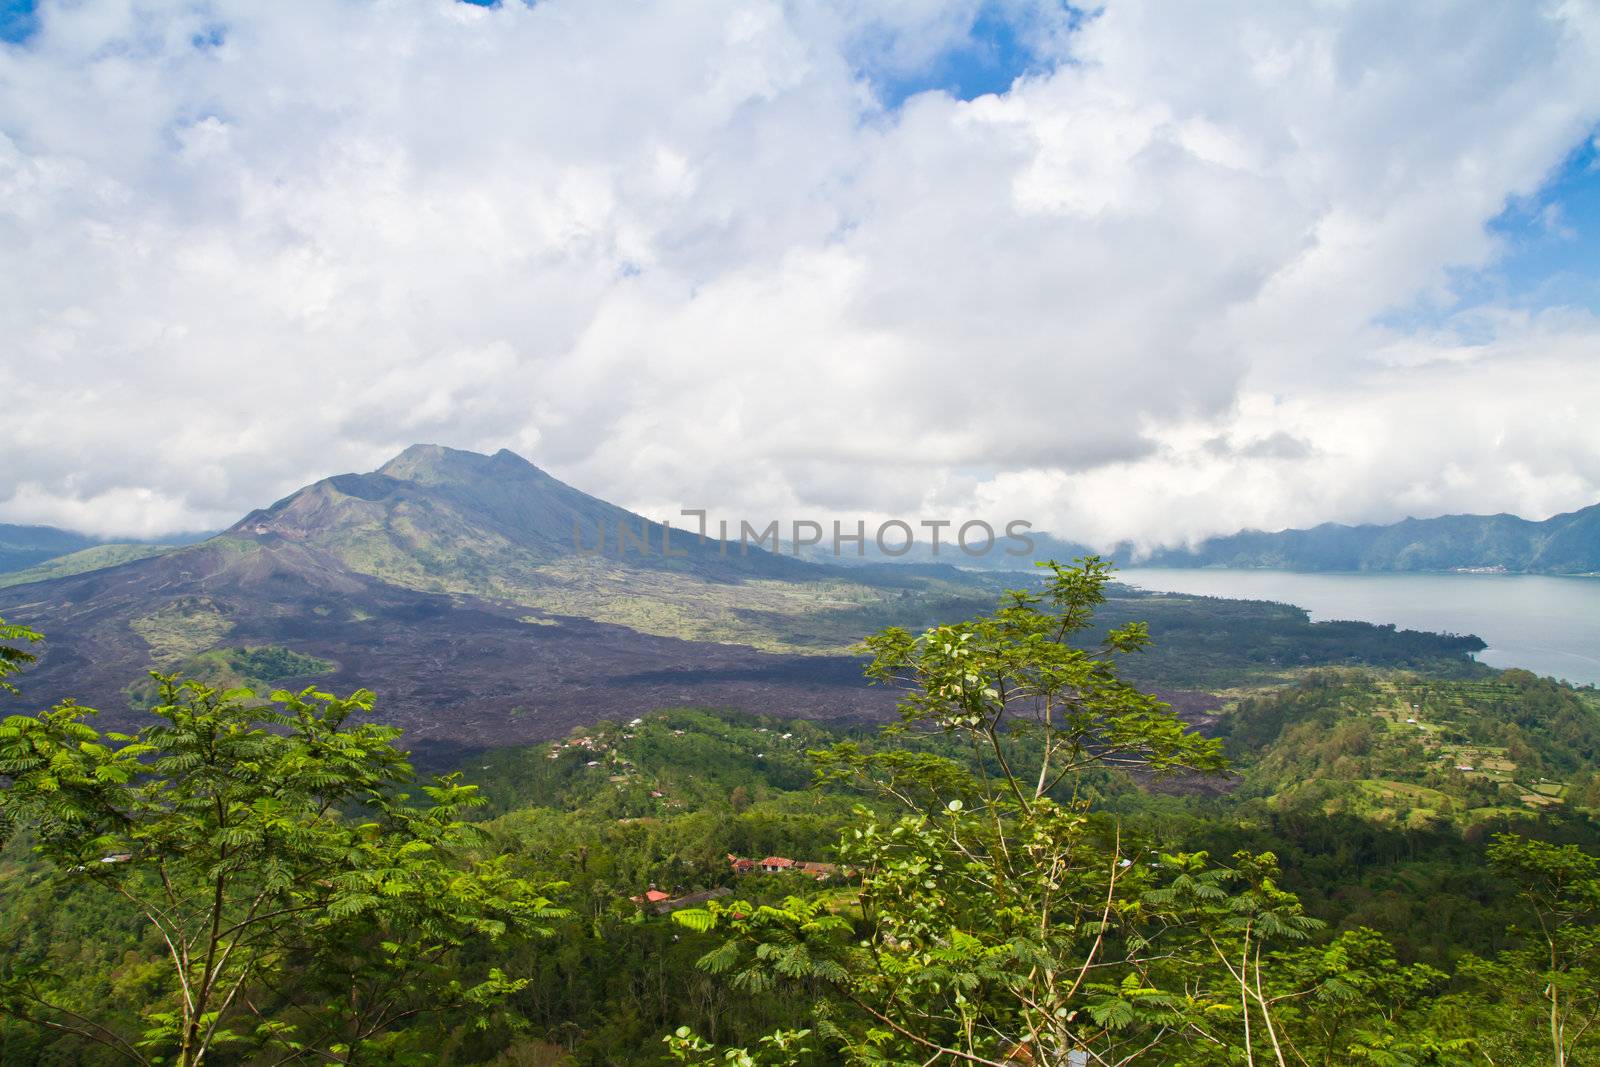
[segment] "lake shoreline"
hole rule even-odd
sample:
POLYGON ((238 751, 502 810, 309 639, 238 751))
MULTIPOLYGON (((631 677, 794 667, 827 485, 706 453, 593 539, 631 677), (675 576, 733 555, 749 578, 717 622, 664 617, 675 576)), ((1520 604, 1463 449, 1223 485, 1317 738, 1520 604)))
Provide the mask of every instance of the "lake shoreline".
POLYGON ((1466 572, 1310 572, 1247 568, 1120 568, 1114 576, 1121 584, 1149 592, 1290 603, 1307 611, 1312 621, 1352 620, 1439 633, 1475 634, 1489 646, 1474 658, 1496 669, 1518 667, 1578 685, 1600 685, 1600 584, 1593 576, 1466 572))

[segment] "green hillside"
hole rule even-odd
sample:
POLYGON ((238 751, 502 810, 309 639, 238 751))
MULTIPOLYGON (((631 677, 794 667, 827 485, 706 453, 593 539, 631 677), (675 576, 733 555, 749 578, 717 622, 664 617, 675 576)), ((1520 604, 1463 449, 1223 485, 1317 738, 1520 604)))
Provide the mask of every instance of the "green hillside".
POLYGON ((0 588, 42 581, 106 568, 162 554, 172 550, 174 546, 155 544, 114 543, 95 546, 53 557, 43 562, 9 573, 0 573, 0 588))
POLYGON ((1570 808, 1600 809, 1600 696, 1593 690, 1576 690, 1517 669, 1469 679, 1355 671, 1314 671, 1286 690, 1243 699, 1223 716, 1219 728, 1243 774, 1240 796, 1266 798, 1275 809, 1354 815, 1414 827, 1442 823, 1464 826, 1570 808))
MULTIPOLYGON (((688 1023, 726 1043, 752 1045, 777 1026, 812 1026, 815 1003, 790 988, 784 997, 748 993, 703 962, 727 939, 720 931, 698 932, 633 901, 652 888, 675 900, 718 892, 779 909, 795 894, 813 898, 867 930, 856 875, 823 885, 794 874, 736 873, 727 858, 781 856, 833 864, 868 809, 890 811, 882 802, 841 785, 813 786, 811 752, 842 743, 872 748, 873 731, 711 709, 675 708, 580 729, 551 743, 473 753, 461 761, 463 777, 483 792, 481 853, 511 855, 517 871, 549 886, 570 914, 543 940, 493 943, 494 963, 531 981, 488 1026, 458 1025, 451 1015, 423 1015, 407 1030, 419 1061, 498 1067, 658 1064, 664 1036, 688 1023)), ((1257 811, 1247 788, 1175 811, 1169 799, 1101 779, 1086 795, 1116 794, 1120 815, 1094 824, 1137 856, 1205 848, 1221 859, 1238 849, 1272 849, 1282 861, 1282 882, 1324 926, 1307 946, 1273 954, 1269 974, 1340 980, 1354 984, 1307 1017, 1291 1016, 1295 1037, 1334 1064, 1363 1032, 1332 1027, 1324 1020, 1405 1018, 1407 1026, 1469 1033, 1508 1062, 1536 1063, 1538 1030, 1497 1002, 1504 971, 1476 972, 1473 955, 1491 958, 1511 944, 1506 927, 1523 920, 1514 885, 1488 868, 1482 836, 1457 823, 1416 815, 1450 793, 1410 782, 1362 778, 1347 782, 1350 804, 1325 810, 1305 805, 1257 811), (1395 945, 1396 1001, 1373 1015, 1371 963, 1353 949, 1380 935, 1395 945), (1441 969, 1431 982, 1417 982, 1417 964, 1441 969)), ((51 992, 116 1024, 137 1027, 136 1009, 159 996, 160 943, 142 936, 137 913, 85 880, 52 878, 18 837, 0 852, 0 954, 29 965, 51 961, 51 992)), ((1523 691, 1522 679, 1475 688, 1346 672, 1258 701, 1230 735, 1240 749, 1273 730, 1268 707, 1292 708, 1305 724, 1310 704, 1345 704, 1393 725, 1394 704, 1414 698, 1442 722, 1466 704, 1486 708, 1523 691)), ((117 1063, 116 1055, 87 1042, 0 1017, 0 1042, 20 1062, 117 1063)), ((1600 849, 1600 830, 1581 819, 1561 829, 1553 807, 1507 805, 1503 816, 1480 811, 1477 817, 1536 835, 1557 834, 1600 849)), ((971 753, 953 737, 900 738, 897 745, 971 765, 971 753)), ((1470 1057, 1394 1061, 1467 1066, 1470 1057)), ((450 957, 454 968, 476 959, 476 949, 450 957)), ((835 1061, 822 1054, 801 1060, 809 1067, 835 1061)))

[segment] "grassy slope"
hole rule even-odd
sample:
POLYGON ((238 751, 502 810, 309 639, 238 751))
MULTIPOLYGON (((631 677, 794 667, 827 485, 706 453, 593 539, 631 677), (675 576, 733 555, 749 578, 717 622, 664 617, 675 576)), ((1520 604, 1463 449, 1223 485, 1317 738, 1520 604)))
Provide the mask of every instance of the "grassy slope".
MULTIPOLYGON (((169 668, 173 672, 221 689, 250 688, 263 697, 287 680, 306 681, 315 676, 334 670, 337 665, 330 661, 302 654, 280 646, 216 647, 189 657, 169 668)), ((154 704, 158 689, 153 679, 146 678, 130 685, 127 691, 130 704, 138 710, 154 704)))
POLYGON ((1243 699, 1223 717, 1222 729, 1244 774, 1244 794, 1259 797, 1280 809, 1306 808, 1417 827, 1440 821, 1466 825, 1571 805, 1591 808, 1596 802, 1595 773, 1600 764, 1600 696, 1592 690, 1575 690, 1516 670, 1473 679, 1422 676, 1409 673, 1353 670, 1309 673, 1295 688, 1243 699))
POLYGON ((0 574, 0 588, 47 580, 106 568, 132 561, 157 556, 172 550, 174 546, 115 543, 95 546, 52 558, 22 570, 0 574))

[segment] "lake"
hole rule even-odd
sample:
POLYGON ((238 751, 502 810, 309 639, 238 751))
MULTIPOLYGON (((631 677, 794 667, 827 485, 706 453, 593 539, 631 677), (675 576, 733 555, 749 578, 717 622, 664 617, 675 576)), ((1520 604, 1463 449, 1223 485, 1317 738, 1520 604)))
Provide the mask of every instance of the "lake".
POLYGON ((1338 619, 1394 624, 1403 629, 1477 635, 1490 646, 1476 658, 1494 667, 1519 667, 1579 684, 1600 684, 1600 578, 1483 574, 1300 573, 1260 570, 1127 568, 1117 571, 1117 579, 1146 590, 1285 602, 1306 608, 1314 621, 1338 619))

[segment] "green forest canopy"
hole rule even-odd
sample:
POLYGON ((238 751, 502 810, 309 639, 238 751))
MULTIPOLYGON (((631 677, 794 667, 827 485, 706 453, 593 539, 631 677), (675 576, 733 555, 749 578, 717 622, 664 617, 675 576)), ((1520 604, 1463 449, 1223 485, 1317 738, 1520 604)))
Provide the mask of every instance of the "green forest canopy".
MULTIPOLYGON (((1149 637, 1137 623, 1094 628, 1106 572, 1090 562, 963 624, 873 637, 874 676, 904 689, 904 721, 882 735, 688 708, 592 727, 559 742, 474 756, 459 777, 419 780, 365 693, 252 695, 166 680, 147 728, 126 738, 100 734, 73 704, 0 726, 9 838, 0 861, 0 1043, 6 1062, 720 1063, 732 1056, 767 1063, 1064 1062, 1068 1050, 1108 1063, 1580 1063, 1593 1054, 1600 998, 1594 696, 1510 671, 1490 679, 1347 670, 1309 672, 1295 686, 1237 702, 1208 741, 1121 677, 1149 637), (728 856, 786 856, 841 866, 843 878, 733 872, 728 856), (1203 796, 1163 793, 1154 773, 1232 775, 1203 796), (632 901, 649 887, 694 903, 665 915, 632 901)), ((28 635, 12 628, 5 665, 22 667, 28 635)))

